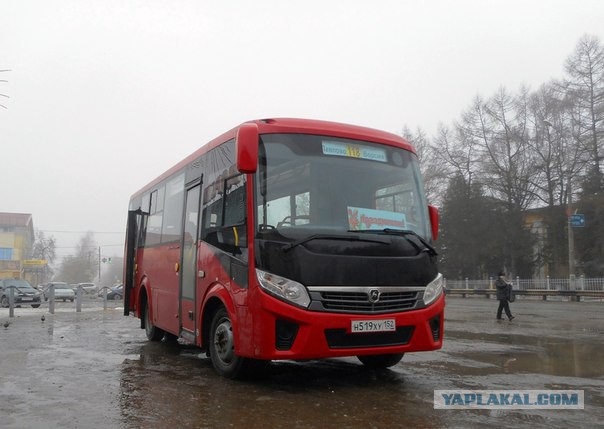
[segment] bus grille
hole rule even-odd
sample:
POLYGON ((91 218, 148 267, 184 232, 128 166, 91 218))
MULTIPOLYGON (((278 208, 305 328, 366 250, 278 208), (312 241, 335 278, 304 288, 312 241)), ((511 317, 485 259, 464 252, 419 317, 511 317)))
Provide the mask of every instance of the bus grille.
POLYGON ((392 288, 369 288, 365 287, 353 288, 327 288, 326 290, 319 287, 310 287, 312 301, 310 309, 321 311, 367 314, 387 313, 404 311, 419 308, 418 306, 421 302, 420 298, 422 297, 424 288, 406 288, 402 287, 392 288), (380 292, 377 301, 372 295, 376 291, 380 292))
POLYGON ((398 326, 395 332, 366 333, 361 335, 355 334, 348 334, 345 329, 329 329, 325 331, 325 335, 329 348, 334 349, 345 348, 381 347, 403 345, 408 344, 413 334, 414 330, 414 326, 398 326))

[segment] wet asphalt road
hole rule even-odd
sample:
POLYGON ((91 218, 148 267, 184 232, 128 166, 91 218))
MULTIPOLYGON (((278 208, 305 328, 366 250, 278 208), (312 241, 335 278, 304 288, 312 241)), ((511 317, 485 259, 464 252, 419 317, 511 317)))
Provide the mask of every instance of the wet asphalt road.
POLYGON ((482 298, 450 298, 447 303, 444 348, 439 351, 406 355, 402 362, 390 370, 366 371, 355 358, 320 361, 274 363, 263 379, 232 382, 213 373, 210 361, 196 349, 173 342, 149 343, 135 318, 122 316, 119 302, 110 302, 108 309, 103 311, 101 301, 85 302, 81 313, 76 313, 74 304, 58 303, 55 315, 49 315, 47 307, 15 309, 16 318, 8 319, 8 309, 0 309, 0 427, 7 429, 23 428, 352 428, 455 427, 601 427, 604 413, 604 302, 550 302, 521 300, 511 305, 516 318, 513 322, 495 320, 496 301, 482 298), (580 389, 585 391, 585 410, 434 410, 434 389, 580 389), (1 325, 10 320, 7 329, 1 325))

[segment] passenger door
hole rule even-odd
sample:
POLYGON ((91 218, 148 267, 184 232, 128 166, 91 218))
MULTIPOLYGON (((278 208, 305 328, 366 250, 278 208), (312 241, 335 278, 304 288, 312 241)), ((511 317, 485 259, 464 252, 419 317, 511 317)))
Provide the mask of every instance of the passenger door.
POLYGON ((128 213, 126 237, 126 248, 124 266, 124 290, 123 294, 124 302, 124 315, 129 315, 130 311, 135 309, 135 302, 131 298, 131 294, 135 287, 136 271, 137 269, 136 256, 141 230, 141 226, 146 215, 140 208, 136 210, 130 210, 128 213))
POLYGON ((200 212, 199 214, 200 200, 200 183, 199 182, 187 188, 184 204, 185 206, 183 220, 183 233, 181 246, 180 269, 180 284, 179 288, 180 306, 180 312, 179 316, 180 324, 180 335, 187 340, 194 343, 198 334, 195 324, 197 309, 195 305, 196 299, 197 266, 198 231, 200 212))

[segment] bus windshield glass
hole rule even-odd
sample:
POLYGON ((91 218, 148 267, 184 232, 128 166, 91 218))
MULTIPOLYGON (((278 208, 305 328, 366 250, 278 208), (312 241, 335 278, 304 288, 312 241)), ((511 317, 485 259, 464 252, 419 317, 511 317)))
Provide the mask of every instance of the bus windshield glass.
POLYGON ((382 233, 386 232, 411 231, 428 241, 432 241, 425 198, 416 155, 407 150, 394 146, 327 136, 296 134, 266 134, 261 136, 259 151, 259 168, 256 176, 257 234, 259 238, 292 241, 319 234, 382 233))

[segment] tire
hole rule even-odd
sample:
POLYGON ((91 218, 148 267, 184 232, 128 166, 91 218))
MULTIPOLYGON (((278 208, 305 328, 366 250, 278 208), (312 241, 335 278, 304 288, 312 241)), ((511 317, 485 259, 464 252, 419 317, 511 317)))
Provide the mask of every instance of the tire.
POLYGON ((150 315, 149 306, 148 302, 146 302, 144 312, 145 328, 145 332, 148 340, 153 341, 159 341, 163 338, 164 334, 163 330, 153 325, 150 315))
POLYGON ((231 320, 225 308, 221 307, 214 313, 211 324, 210 331, 208 348, 212 363, 215 370, 218 374, 227 378, 234 379, 246 377, 260 372, 268 365, 269 361, 263 361, 242 357, 235 354, 235 346, 231 320))
POLYGON ((31 304, 32 308, 39 308, 40 306, 40 304, 32 304, 32 306, 31 304))
POLYGON ((365 367, 378 369, 381 368, 388 368, 394 366, 400 362, 404 355, 405 354, 395 354, 373 355, 357 356, 357 357, 365 367))
POLYGON ((117 294, 114 296, 114 300, 119 300, 123 299, 121 297, 121 295, 117 294))
POLYGON ((0 302, 0 306, 3 308, 8 308, 9 306, 9 302, 8 297, 4 296, 3 296, 0 302))

